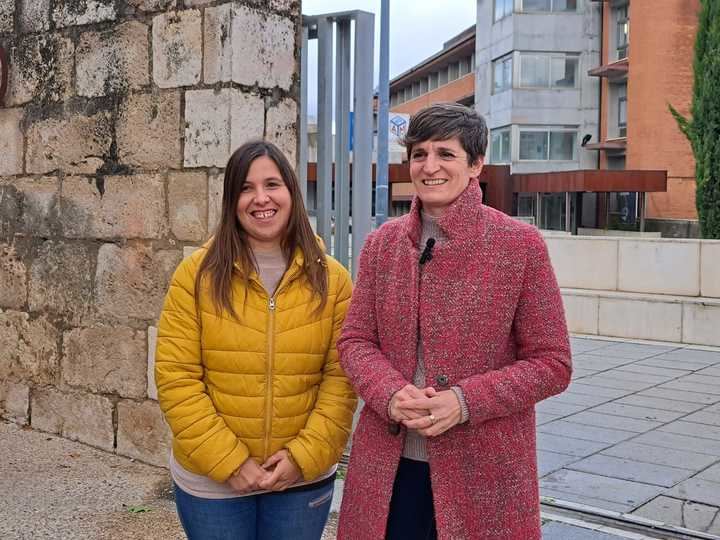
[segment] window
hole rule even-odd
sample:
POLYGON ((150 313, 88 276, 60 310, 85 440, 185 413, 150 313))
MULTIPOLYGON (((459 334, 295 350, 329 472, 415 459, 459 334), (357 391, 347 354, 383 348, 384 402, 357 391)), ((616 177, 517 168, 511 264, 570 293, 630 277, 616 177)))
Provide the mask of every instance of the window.
POLYGON ((499 129, 491 130, 491 149, 490 160, 492 164, 501 163, 509 163, 511 160, 511 133, 509 128, 503 128, 499 129))
POLYGON ((523 0, 522 5, 522 11, 527 12, 572 12, 577 11, 577 0, 523 0))
POLYGON ((462 58, 459 62, 459 76, 461 77, 469 73, 470 73, 470 57, 462 58))
POLYGON ((438 86, 438 72, 434 72, 430 74, 428 78, 428 82, 429 90, 433 90, 437 88, 438 86))
POLYGON ((557 54, 537 54, 521 53, 520 74, 520 86, 527 88, 573 88, 577 87, 579 55, 561 53, 557 54))
POLYGON ((627 97, 620 97, 618 101, 618 133, 619 137, 627 137, 627 97))
POLYGON ((440 70, 438 74, 439 76, 439 87, 448 83, 448 70, 449 69, 445 68, 440 70))
POLYGON ((420 91, 421 95, 427 93, 428 91, 428 82, 427 78, 424 78, 420 80, 420 91))
POLYGON ((549 61, 549 57, 545 55, 539 55, 521 54, 521 64, 520 87, 549 87, 549 75, 548 71, 549 61))
POLYGON ((519 160, 552 161, 572 161, 576 159, 575 154, 575 149, 577 132, 568 130, 520 130, 519 160))
POLYGON ((511 88, 512 86, 512 56, 508 55, 493 62, 493 94, 497 94, 511 88))
POLYGON ((627 58, 629 49, 629 20, 628 5, 626 4, 615 9, 616 25, 616 41, 617 59, 627 58))
POLYGON ((494 21, 498 21, 512 14, 513 8, 513 0, 494 0, 494 21))

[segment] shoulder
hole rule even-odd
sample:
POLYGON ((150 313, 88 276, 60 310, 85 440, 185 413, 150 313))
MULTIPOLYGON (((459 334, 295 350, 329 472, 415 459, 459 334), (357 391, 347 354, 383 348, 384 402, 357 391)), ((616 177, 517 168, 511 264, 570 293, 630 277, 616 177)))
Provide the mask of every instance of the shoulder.
POLYGON ((197 249, 188 256, 183 259, 177 267, 173 276, 173 282, 183 286, 185 288, 190 289, 194 288, 194 284, 201 262, 207 254, 207 248, 204 246, 197 249))
POLYGON ((512 244, 514 248, 519 248, 536 249, 539 247, 544 247, 545 243, 543 236, 539 229, 533 225, 519 220, 488 206, 483 205, 483 218, 486 224, 487 235, 496 236, 512 244))

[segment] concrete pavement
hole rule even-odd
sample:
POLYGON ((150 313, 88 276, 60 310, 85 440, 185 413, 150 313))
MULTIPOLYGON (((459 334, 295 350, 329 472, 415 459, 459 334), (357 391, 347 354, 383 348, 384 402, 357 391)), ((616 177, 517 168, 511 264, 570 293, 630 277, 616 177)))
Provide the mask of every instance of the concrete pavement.
POLYGON ((627 515, 641 517, 720 536, 720 350, 702 350, 685 347, 572 338, 575 370, 572 383, 567 392, 538 404, 538 457, 541 493, 550 502, 564 501, 616 512, 618 516, 627 515))

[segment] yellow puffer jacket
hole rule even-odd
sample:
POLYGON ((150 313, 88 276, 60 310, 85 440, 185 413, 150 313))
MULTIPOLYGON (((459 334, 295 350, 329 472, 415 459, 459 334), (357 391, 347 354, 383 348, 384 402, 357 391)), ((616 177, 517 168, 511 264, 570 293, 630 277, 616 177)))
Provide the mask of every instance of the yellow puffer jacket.
POLYGON ((339 364, 336 343, 349 303, 352 286, 349 274, 338 262, 328 256, 328 302, 320 314, 314 313, 317 303, 302 271, 303 255, 298 249, 273 298, 269 298, 255 272, 251 274, 247 290, 239 277, 233 285, 233 298, 239 321, 224 313, 221 318, 216 315, 207 287, 202 287, 198 307, 194 295, 196 271, 207 250, 201 248, 181 263, 175 272, 166 297, 159 324, 155 372, 159 402, 173 434, 173 452, 176 460, 187 470, 223 483, 249 456, 260 462, 284 447, 288 449, 307 481, 314 479, 337 463, 345 447, 351 427, 356 397, 339 364))

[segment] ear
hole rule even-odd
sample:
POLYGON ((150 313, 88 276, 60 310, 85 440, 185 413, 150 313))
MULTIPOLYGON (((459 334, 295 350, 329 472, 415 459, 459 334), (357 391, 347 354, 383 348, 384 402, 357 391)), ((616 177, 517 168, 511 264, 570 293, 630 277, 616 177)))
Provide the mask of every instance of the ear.
POLYGON ((470 166, 471 174, 472 176, 477 178, 480 174, 484 165, 484 156, 479 156, 474 163, 470 166))

